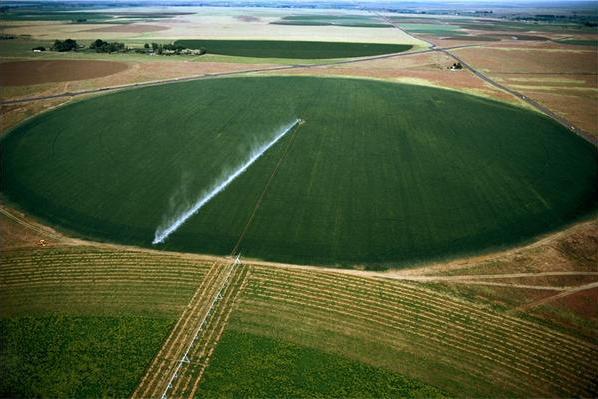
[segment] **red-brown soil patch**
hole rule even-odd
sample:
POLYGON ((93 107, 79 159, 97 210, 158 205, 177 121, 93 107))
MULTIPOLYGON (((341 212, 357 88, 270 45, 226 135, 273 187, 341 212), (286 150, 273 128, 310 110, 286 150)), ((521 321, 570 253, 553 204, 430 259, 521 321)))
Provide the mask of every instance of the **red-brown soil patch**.
POLYGON ((496 283, 512 284, 557 287, 574 287, 592 283, 598 281, 598 275, 584 275, 580 274, 578 275, 543 275, 523 277, 488 279, 480 279, 480 281, 486 281, 496 283))
POLYGON ((108 61, 66 60, 44 60, 42 61, 20 61, 0 63, 0 86, 15 86, 34 85, 43 83, 73 81, 83 80, 107 76, 126 70, 129 67, 124 63, 108 61))
POLYGON ((598 319, 598 288, 594 288, 585 291, 581 291, 577 293, 558 299, 551 303, 552 306, 568 309, 581 317, 588 319, 598 319))
POLYGON ((103 27, 95 28, 82 31, 85 32, 110 32, 133 33, 141 33, 154 32, 166 30, 170 29, 169 27, 156 25, 125 24, 127 25, 118 25, 103 27))

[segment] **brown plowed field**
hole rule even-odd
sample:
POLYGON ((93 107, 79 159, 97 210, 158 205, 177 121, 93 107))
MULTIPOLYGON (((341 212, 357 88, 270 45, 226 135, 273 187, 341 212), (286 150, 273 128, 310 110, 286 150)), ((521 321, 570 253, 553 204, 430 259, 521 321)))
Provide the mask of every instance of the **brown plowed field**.
POLYGON ((0 63, 0 86, 20 86, 54 82, 60 82, 78 80, 83 80, 106 76, 121 72, 128 68, 127 64, 118 62, 106 61, 78 60, 42 60, 38 61, 20 61, 0 63))
POLYGON ((598 308, 596 305, 596 299, 598 296, 598 288, 593 288, 593 289, 582 291, 566 297, 558 299, 550 305, 557 308, 563 308, 571 311, 581 317, 591 319, 598 320, 598 308))

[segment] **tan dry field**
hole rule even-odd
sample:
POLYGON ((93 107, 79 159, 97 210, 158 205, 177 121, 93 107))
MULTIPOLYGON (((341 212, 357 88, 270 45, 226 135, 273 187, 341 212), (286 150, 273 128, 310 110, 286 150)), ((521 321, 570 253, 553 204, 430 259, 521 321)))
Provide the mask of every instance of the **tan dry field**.
POLYGON ((112 75, 126 70, 128 65, 120 62, 106 61, 76 60, 39 60, 37 61, 22 61, 6 62, 0 63, 0 86, 20 86, 35 85, 45 83, 87 80, 112 75))
MULTIPOLYGON (((78 40, 93 40, 98 39, 98 32, 91 32, 88 30, 99 28, 104 28, 108 26, 104 24, 82 24, 62 23, 58 21, 28 21, 26 22, 16 21, 9 24, 0 23, 0 30, 5 34, 9 34, 19 36, 30 36, 34 38, 51 41, 58 39, 63 40, 67 38, 78 40)), ((123 39, 137 36, 141 33, 129 32, 111 32, 108 39, 123 39)))
POLYGON ((561 45, 554 43, 512 43, 498 43, 471 48, 464 48, 452 50, 464 60, 482 71, 497 81, 543 104, 556 113, 570 121, 576 126, 598 137, 598 54, 595 49, 584 47, 561 45))
POLYGON ((96 32, 109 33, 114 32, 133 33, 137 33, 156 32, 165 30, 169 29, 168 27, 156 25, 136 24, 130 24, 128 25, 111 25, 111 26, 95 28, 86 30, 85 32, 96 32))
POLYGON ((522 102, 510 95, 479 79, 469 71, 465 70, 457 71, 452 71, 448 69, 454 61, 451 57, 439 52, 437 53, 428 53, 399 56, 331 66, 319 66, 308 68, 299 68, 284 72, 287 74, 296 74, 322 76, 337 76, 382 79, 405 83, 452 89, 472 94, 509 102, 519 105, 524 105, 522 102))
MULTIPOLYGON (((93 40, 98 38, 98 33, 105 33, 104 40, 111 39, 176 40, 193 38, 214 39, 246 39, 314 41, 397 43, 424 45, 421 41, 399 30, 391 28, 371 28, 328 26, 309 26, 279 25, 269 24, 286 15, 300 13, 298 11, 259 9, 253 10, 230 9, 226 14, 220 9, 213 9, 206 7, 183 7, 181 11, 196 12, 192 15, 183 15, 161 19, 158 24, 135 23, 127 25, 79 24, 48 22, 36 22, 0 24, 4 34, 29 35, 36 38, 53 40, 59 37, 83 40, 93 40)), ((301 14, 308 13, 308 10, 301 10, 301 14)), ((118 9, 122 12, 127 9, 118 9)))

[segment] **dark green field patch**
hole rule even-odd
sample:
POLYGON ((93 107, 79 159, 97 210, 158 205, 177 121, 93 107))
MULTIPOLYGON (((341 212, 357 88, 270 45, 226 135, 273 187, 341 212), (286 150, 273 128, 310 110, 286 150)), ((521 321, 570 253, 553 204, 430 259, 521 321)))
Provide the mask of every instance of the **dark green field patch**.
POLYGON ((129 317, 99 317, 48 316, 35 318, 27 317, 0 319, 0 396, 14 398, 51 397, 56 398, 129 397, 136 387, 150 361, 158 350, 172 326, 172 320, 157 318, 129 317))
POLYGON ((595 148, 545 116, 520 108, 447 90, 354 79, 294 77, 256 77, 205 80, 125 91, 72 104, 29 121, 7 135, 1 147, 2 192, 16 203, 53 224, 93 238, 150 246, 158 226, 167 225, 246 159, 257 146, 267 142, 296 117, 306 122, 286 136, 157 248, 227 255, 235 248, 248 257, 312 264, 347 265, 361 264, 370 267, 398 267, 418 261, 457 256, 512 245, 570 222, 596 208, 597 157, 595 148))
POLYGON ((412 45, 394 44, 360 43, 327 42, 307 41, 279 41, 257 40, 177 40, 175 44, 194 49, 205 49, 207 53, 225 55, 264 58, 316 59, 345 58, 370 56, 403 52, 411 49, 412 45))
POLYGON ((133 12, 129 13, 123 12, 106 13, 100 12, 91 12, 79 10, 71 10, 71 11, 56 9, 51 10, 33 9, 20 9, 18 8, 4 13, 0 13, 0 21, 62 21, 67 22, 69 21, 81 23, 132 23, 126 20, 147 20, 169 18, 178 15, 183 15, 186 13, 141 13, 133 12))
POLYGON ((358 15, 295 15, 284 17, 277 21, 271 22, 271 24, 286 25, 317 26, 332 26, 355 27, 389 28, 393 28, 390 24, 381 22, 373 17, 358 15))
POLYGON ((223 337, 207 370, 198 395, 203 398, 244 397, 287 398, 319 397, 352 398, 385 397, 418 398, 438 398, 445 397, 437 389, 386 370, 371 366, 317 350, 256 335, 228 330, 223 337))
POLYGON ((568 39, 564 40, 560 40, 556 43, 572 45, 585 46, 589 46, 598 47, 598 40, 592 40, 572 39, 568 39))

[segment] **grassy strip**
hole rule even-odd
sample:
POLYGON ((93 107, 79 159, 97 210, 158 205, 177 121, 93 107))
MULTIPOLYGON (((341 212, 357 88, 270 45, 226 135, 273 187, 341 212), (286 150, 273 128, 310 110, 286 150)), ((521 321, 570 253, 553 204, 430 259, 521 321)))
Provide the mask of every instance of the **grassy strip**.
POLYGON ((141 254, 136 252, 99 250, 95 248, 69 247, 39 250, 0 252, 0 262, 4 266, 0 270, 0 282, 3 288, 0 292, 0 317, 15 317, 24 314, 44 315, 48 312, 65 314, 90 315, 138 315, 171 317, 177 315, 181 306, 186 304, 207 270, 207 265, 191 260, 165 254, 141 254))
POLYGON ((38 397, 70 398, 75 397, 126 397, 131 394, 148 364, 172 326, 173 320, 166 318, 148 318, 132 316, 114 317, 100 317, 46 316, 42 317, 20 317, 0 320, 0 375, 0 396, 17 398, 38 397))
POLYGON ((203 48, 210 54, 215 54, 250 57, 267 58, 312 59, 323 59, 359 57, 403 52, 411 49, 412 45, 394 44, 360 43, 322 42, 312 41, 279 41, 257 40, 179 40, 174 43, 176 44, 195 49, 203 48))
POLYGON ((223 337, 206 372, 204 381, 200 387, 199 396, 207 398, 238 397, 345 397, 358 398, 369 397, 438 398, 443 396, 438 389, 381 368, 371 366, 314 349, 274 339, 236 331, 228 330, 223 337))

